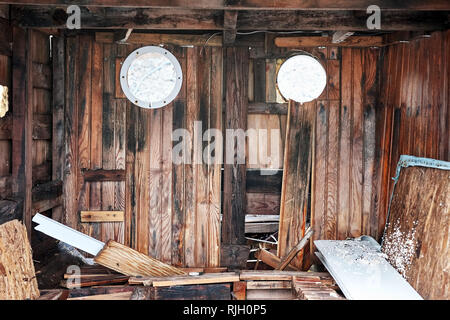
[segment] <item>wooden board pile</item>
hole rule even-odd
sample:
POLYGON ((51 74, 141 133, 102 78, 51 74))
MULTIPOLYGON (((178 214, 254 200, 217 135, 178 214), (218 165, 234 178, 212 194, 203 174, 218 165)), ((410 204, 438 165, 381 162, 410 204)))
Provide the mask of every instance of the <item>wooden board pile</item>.
POLYGON ((337 287, 332 279, 322 279, 319 277, 314 277, 294 276, 292 282, 292 287, 295 292, 298 299, 303 300, 344 300, 346 299, 335 290, 337 287))
POLYGON ((233 297, 238 300, 309 300, 313 299, 326 300, 344 299, 336 291, 337 287, 332 277, 327 273, 312 272, 292 271, 281 271, 272 270, 268 271, 241 271, 239 277, 240 281, 233 284, 233 297), (299 281, 304 282, 299 285, 299 281))

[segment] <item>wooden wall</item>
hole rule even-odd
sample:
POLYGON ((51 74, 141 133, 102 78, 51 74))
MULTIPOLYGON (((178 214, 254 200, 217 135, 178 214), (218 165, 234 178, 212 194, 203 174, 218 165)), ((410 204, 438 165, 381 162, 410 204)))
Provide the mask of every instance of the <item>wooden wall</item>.
POLYGON ((11 181, 12 168, 11 163, 12 150, 11 131, 12 124, 11 109, 12 111, 11 96, 12 91, 11 82, 11 72, 12 54, 10 44, 12 41, 12 34, 11 29, 9 26, 9 16, 5 6, 0 6, 0 25, 2 29, 0 36, 0 85, 7 86, 10 104, 9 105, 9 112, 2 118, 0 118, 0 200, 12 196, 11 181))
POLYGON ((46 212, 60 205, 61 182, 52 181, 53 158, 53 101, 52 96, 53 92, 52 63, 50 52, 50 42, 49 35, 36 30, 24 29, 10 25, 7 6, 0 6, 0 23, 2 30, 0 37, 0 84, 8 86, 9 104, 9 110, 4 118, 0 118, 0 199, 9 199, 1 204, 11 209, 4 212, 10 219, 17 218, 23 218, 25 224, 31 234, 31 218, 35 212, 46 212))
POLYGON ((378 220, 383 219, 383 213, 379 213, 377 183, 379 179, 377 170, 380 159, 378 152, 377 129, 376 117, 380 111, 378 103, 379 82, 378 78, 379 62, 379 49, 363 48, 340 48, 334 58, 327 57, 327 71, 330 77, 326 97, 318 99, 316 111, 315 146, 315 155, 313 167, 312 207, 311 217, 315 232, 314 239, 344 239, 348 237, 357 237, 364 234, 378 238, 380 233, 378 220))
POLYGON ((395 175, 395 171, 400 155, 404 154, 450 161, 449 131, 450 131, 450 30, 442 32, 433 32, 430 37, 415 39, 407 43, 397 44, 389 46, 383 50, 382 58, 383 62, 383 85, 380 93, 382 106, 385 110, 385 134, 388 139, 384 142, 382 150, 388 157, 388 161, 383 164, 383 185, 386 189, 384 201, 388 201, 393 185, 393 181, 387 178, 395 175))
MULTIPOLYGON (((70 170, 65 177, 66 194, 74 194, 66 199, 65 222, 103 241, 111 239, 124 243, 165 262, 180 266, 218 266, 219 260, 221 197, 221 166, 216 164, 193 164, 201 155, 201 150, 192 148, 199 138, 194 136, 194 120, 202 121, 204 132, 208 127, 222 129, 222 49, 207 47, 184 48, 178 47, 169 48, 179 60, 183 71, 183 86, 175 101, 163 108, 155 110, 146 110, 133 105, 122 94, 118 80, 120 64, 134 49, 148 44, 128 46, 94 41, 94 35, 67 37, 66 72, 67 76, 66 93, 66 141, 69 151, 66 157, 66 167, 70 163, 70 170), (185 128, 193 135, 189 146, 191 164, 172 165, 172 146, 180 142, 172 140, 172 129, 185 128), (125 222, 108 223, 80 223, 79 210, 119 210, 125 212, 125 222), (125 181, 83 182, 82 170, 125 170, 125 181)), ((207 143, 199 144, 204 147, 207 143)))

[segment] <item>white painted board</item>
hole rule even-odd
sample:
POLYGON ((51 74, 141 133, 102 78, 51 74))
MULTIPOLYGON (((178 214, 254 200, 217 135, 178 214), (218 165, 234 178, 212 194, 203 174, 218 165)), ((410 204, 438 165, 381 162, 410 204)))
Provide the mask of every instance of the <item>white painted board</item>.
POLYGON ((38 213, 33 217, 32 221, 38 224, 35 228, 35 230, 42 232, 54 238, 95 256, 100 252, 104 246, 104 243, 78 231, 47 217, 38 213))
POLYGON ((333 277, 347 299, 360 300, 422 300, 422 298, 414 289, 389 263, 385 258, 383 253, 374 248, 370 242, 358 240, 316 240, 314 243, 320 252, 316 254, 333 277))

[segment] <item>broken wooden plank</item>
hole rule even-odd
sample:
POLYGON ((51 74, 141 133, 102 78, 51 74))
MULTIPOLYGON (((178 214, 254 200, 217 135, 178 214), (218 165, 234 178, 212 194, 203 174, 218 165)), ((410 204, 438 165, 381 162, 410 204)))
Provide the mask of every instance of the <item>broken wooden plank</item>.
MULTIPOLYGON (((281 261, 279 257, 269 251, 262 248, 255 253, 255 257, 271 267, 276 268, 281 264, 281 261)), ((295 266, 289 265, 285 268, 290 271, 298 271, 298 270, 295 266)))
POLYGON ((94 261, 97 263, 116 271, 129 276, 161 276, 182 275, 186 273, 178 268, 173 267, 130 248, 112 240, 109 240, 100 252, 95 256, 94 261))
POLYGON ((85 278, 72 277, 72 276, 65 280, 61 281, 60 286, 70 289, 74 288, 78 288, 96 286, 106 285, 119 284, 123 284, 128 282, 129 276, 119 275, 107 275, 109 276, 104 276, 85 278))
POLYGON ((279 223, 277 222, 266 222, 264 223, 246 223, 245 226, 245 233, 273 233, 277 232, 279 227, 279 223))
POLYGON ((36 300, 66 300, 68 295, 68 290, 62 289, 51 289, 49 290, 41 290, 40 293, 40 297, 36 300))
POLYGON ((122 211, 81 211, 80 214, 81 222, 85 223, 102 222, 123 222, 124 220, 124 212, 122 211))
POLYGON ((4 224, 0 225, 0 300, 16 300, 37 299, 40 295, 38 288, 32 256, 31 247, 28 239, 26 227, 17 220, 13 220, 4 224))
POLYGON ((292 260, 305 246, 308 242, 314 232, 314 231, 310 229, 311 230, 307 231, 305 235, 296 246, 294 246, 291 250, 280 262, 276 269, 279 270, 284 270, 289 264, 292 260))

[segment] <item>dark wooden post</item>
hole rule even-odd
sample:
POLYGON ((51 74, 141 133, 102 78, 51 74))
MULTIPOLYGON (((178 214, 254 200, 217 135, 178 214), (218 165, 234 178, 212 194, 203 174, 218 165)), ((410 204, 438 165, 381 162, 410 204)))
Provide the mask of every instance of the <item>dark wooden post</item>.
MULTIPOLYGON (((228 154, 231 150, 226 146, 230 144, 230 137, 226 138, 225 143, 224 186, 223 214, 222 225, 222 246, 221 263, 223 266, 236 267, 245 267, 249 248, 245 246, 245 213, 246 191, 246 173, 245 154, 243 159, 237 153, 238 141, 233 141, 234 163, 227 163, 226 159, 230 158, 228 154)), ((248 88, 248 64, 249 54, 247 48, 227 48, 225 52, 226 74, 226 84, 225 129, 240 129, 246 132, 247 126, 248 88)))
POLYGON ((32 119, 33 115, 32 98, 32 74, 31 69, 32 65, 31 60, 31 32, 18 27, 13 27, 12 89, 13 113, 12 148, 12 163, 13 193, 14 197, 23 200, 23 221, 28 231, 28 236, 31 236, 32 178, 32 119))

